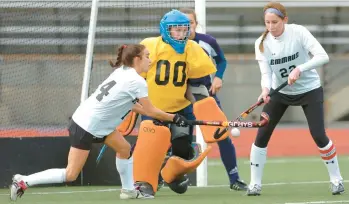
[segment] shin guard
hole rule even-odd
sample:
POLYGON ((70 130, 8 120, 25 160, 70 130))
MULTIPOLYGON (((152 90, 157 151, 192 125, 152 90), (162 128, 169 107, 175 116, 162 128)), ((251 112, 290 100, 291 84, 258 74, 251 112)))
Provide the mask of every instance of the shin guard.
POLYGON ((134 165, 134 178, 135 182, 141 182, 151 184, 154 194, 157 190, 158 182, 158 176, 169 147, 171 138, 170 130, 164 126, 155 126, 151 120, 146 120, 141 122, 137 142, 133 153, 134 165))

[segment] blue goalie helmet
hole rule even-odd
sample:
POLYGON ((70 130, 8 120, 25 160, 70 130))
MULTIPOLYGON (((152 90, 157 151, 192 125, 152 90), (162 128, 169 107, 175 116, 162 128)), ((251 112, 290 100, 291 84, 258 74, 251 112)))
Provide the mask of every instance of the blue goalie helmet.
POLYGON ((162 37, 163 41, 167 43, 173 47, 177 53, 182 54, 184 53, 185 47, 188 40, 188 38, 190 34, 190 21, 188 17, 184 14, 181 12, 177 10, 172 10, 164 15, 160 22, 160 33, 162 37), (173 33, 175 32, 172 30, 177 30, 178 27, 177 35, 178 33, 178 35, 177 39, 171 36, 171 28, 173 33))

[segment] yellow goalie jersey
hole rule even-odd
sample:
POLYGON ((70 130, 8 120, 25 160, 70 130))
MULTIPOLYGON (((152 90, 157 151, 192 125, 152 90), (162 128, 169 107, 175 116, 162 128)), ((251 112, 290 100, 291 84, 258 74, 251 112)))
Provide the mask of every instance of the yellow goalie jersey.
POLYGON ((216 68, 212 61, 199 45, 195 42, 191 40, 188 40, 184 54, 179 54, 168 44, 164 42, 160 36, 158 37, 144 39, 141 43, 146 46, 150 53, 151 66, 148 72, 141 75, 146 78, 149 91, 148 96, 154 106, 166 112, 174 113, 187 107, 190 103, 185 97, 185 93, 187 88, 187 80, 190 78, 200 78, 216 72, 216 68))

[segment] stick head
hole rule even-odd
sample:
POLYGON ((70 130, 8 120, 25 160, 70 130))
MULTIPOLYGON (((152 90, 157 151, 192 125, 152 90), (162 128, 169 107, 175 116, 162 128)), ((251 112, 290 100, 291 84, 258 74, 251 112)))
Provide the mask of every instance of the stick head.
POLYGON ((262 119, 263 118, 260 123, 260 126, 262 126, 266 125, 269 121, 269 115, 267 113, 263 112, 261 114, 262 119))

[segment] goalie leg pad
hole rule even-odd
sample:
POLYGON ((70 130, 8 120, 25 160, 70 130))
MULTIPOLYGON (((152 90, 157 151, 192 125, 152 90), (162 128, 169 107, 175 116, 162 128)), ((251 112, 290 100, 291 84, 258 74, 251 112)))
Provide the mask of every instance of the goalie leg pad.
POLYGON ((158 182, 158 178, 162 165, 167 153, 170 143, 171 136, 168 128, 164 126, 155 126, 151 120, 145 120, 141 122, 137 142, 133 153, 134 163, 134 180, 137 182, 144 182, 148 183, 152 186, 154 194, 157 190, 158 182))
MULTIPOLYGON (((190 160, 185 160, 177 156, 171 156, 168 160, 165 166, 161 171, 161 175, 166 183, 171 183, 176 180, 176 179, 184 176, 185 174, 193 172, 201 163, 205 158, 208 154, 212 148, 211 146, 208 146, 206 150, 200 154, 201 153, 195 153, 193 158, 190 160)), ((195 149, 194 150, 199 152, 201 151, 200 147, 199 150, 195 149)))
POLYGON ((126 136, 130 134, 134 128, 138 117, 139 115, 138 113, 131 111, 126 117, 123 121, 117 128, 118 131, 124 136, 126 136))
MULTIPOLYGON (((223 121, 227 121, 227 119, 225 115, 219 107, 213 97, 208 97, 194 103, 194 113, 197 120, 210 120, 223 121)), ((213 126, 207 126, 201 125, 200 128, 201 131, 204 139, 206 143, 211 143, 220 141, 225 139, 230 135, 229 131, 224 134, 223 136, 218 139, 214 139, 214 134, 217 129, 217 127, 213 126)), ((221 130, 224 128, 220 128, 221 130)))

